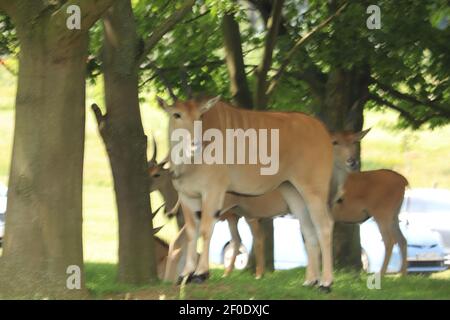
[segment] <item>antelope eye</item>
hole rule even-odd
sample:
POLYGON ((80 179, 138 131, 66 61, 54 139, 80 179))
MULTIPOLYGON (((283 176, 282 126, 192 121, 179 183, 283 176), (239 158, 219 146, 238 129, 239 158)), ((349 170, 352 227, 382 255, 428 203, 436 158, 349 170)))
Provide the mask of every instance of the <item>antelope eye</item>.
POLYGON ((333 141, 332 144, 334 145, 338 145, 338 142, 337 141, 333 141))
POLYGON ((174 113, 173 116, 175 119, 180 119, 181 118, 181 114, 179 113, 174 113))
POLYGON ((160 174, 157 173, 157 174, 152 175, 153 178, 157 178, 160 177, 160 174))

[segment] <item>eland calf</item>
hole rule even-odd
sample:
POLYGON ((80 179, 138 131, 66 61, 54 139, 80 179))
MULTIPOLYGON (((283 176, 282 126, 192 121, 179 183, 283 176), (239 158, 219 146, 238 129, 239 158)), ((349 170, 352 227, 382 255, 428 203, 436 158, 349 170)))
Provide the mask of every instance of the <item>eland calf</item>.
POLYGON ((380 170, 368 171, 351 173, 348 177, 344 185, 344 193, 332 206, 332 214, 335 220, 340 222, 357 223, 361 223, 371 217, 373 217, 377 224, 381 234, 385 247, 385 255, 383 264, 380 273, 384 276, 388 266, 394 244, 398 242, 402 256, 402 262, 401 273, 406 275, 407 265, 407 243, 405 238, 400 229, 398 216, 404 197, 405 189, 408 185, 408 182, 404 176, 394 171, 382 169, 380 170))

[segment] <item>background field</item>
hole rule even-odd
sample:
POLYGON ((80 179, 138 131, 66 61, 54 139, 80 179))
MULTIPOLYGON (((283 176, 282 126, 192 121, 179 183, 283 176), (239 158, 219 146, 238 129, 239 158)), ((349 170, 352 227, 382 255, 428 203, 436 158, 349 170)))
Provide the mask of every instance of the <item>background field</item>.
MULTIPOLYGON (((450 188, 450 126, 432 130, 399 130, 395 128, 397 116, 394 112, 371 112, 366 113, 366 127, 374 127, 362 144, 363 169, 388 168, 396 170, 407 177, 412 187, 435 187, 450 188)), ((115 203, 110 170, 106 154, 90 109, 87 110, 84 186, 84 249, 88 275, 92 290, 97 294, 114 291, 122 291, 128 288, 114 285, 114 264, 117 260, 117 225, 115 203)), ((0 69, 0 182, 7 184, 11 154, 14 123, 14 112, 15 78, 4 69, 0 69)), ((299 285, 299 276, 303 271, 294 270, 287 272, 278 272, 255 284, 247 273, 237 273, 232 279, 240 279, 238 286, 213 295, 217 298, 251 298, 247 291, 240 296, 241 288, 245 287, 255 291, 254 298, 282 298, 270 289, 264 295, 258 288, 269 284, 272 277, 274 282, 286 278, 288 290, 284 298, 301 298, 303 294, 311 298, 317 298, 311 291, 295 291, 299 285)), ((159 152, 158 158, 163 159, 167 151, 166 136, 166 118, 162 111, 158 110, 152 98, 142 104, 141 111, 146 135, 153 134, 158 142, 159 152)), ((421 277, 410 278, 404 285, 412 290, 412 293, 403 293, 396 277, 390 279, 386 286, 392 288, 398 287, 393 297, 420 298, 421 293, 414 292, 418 280, 429 298, 450 297, 450 280, 436 281, 421 277)), ((344 294, 338 288, 336 297, 345 298, 375 298, 379 297, 390 299, 390 295, 383 295, 372 292, 368 293, 364 280, 366 276, 344 274, 339 277, 357 279, 353 288, 355 292, 351 294, 344 294), (360 291, 364 289, 365 293, 361 296, 360 291)), ((155 226, 166 225, 159 234, 164 239, 171 239, 176 231, 174 221, 168 222, 160 214, 156 219, 155 226)), ((93 101, 103 104, 101 83, 88 89, 88 106, 93 101)), ((154 295, 160 291, 162 296, 175 297, 179 293, 166 286, 162 286, 150 297, 159 298, 154 295)), ((161 199, 158 194, 152 194, 153 207, 159 206, 161 199)), ((201 290, 193 289, 192 297, 202 298, 201 290)), ((443 279, 450 279, 450 272, 434 276, 443 279)), ((215 271, 212 284, 220 278, 220 271, 215 271)), ((230 279, 223 282, 224 288, 231 284, 230 279)))

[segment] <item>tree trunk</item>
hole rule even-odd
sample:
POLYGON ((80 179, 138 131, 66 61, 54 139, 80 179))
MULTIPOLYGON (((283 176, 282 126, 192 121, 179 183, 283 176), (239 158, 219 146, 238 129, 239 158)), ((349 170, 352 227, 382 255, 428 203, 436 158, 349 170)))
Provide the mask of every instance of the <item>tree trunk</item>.
POLYGON ((50 12, 42 13, 30 23, 33 5, 28 8, 20 8, 23 12, 14 18, 21 46, 19 58, 19 67, 14 139, 9 185, 4 246, 0 274, 0 295, 35 297, 49 296, 61 298, 81 297, 84 293, 82 235, 82 187, 85 111, 85 70, 87 54, 88 33, 83 31, 72 33, 52 22, 50 12), (77 266, 81 272, 81 290, 68 290, 65 282, 69 276, 66 272, 69 266, 77 266))
MULTIPOLYGON (((369 70, 365 67, 349 71, 345 71, 341 69, 335 69, 330 72, 326 86, 326 92, 320 115, 323 120, 331 131, 344 130, 361 131, 363 126, 363 107, 368 98, 369 70)), ((334 263, 337 268, 348 268, 358 270, 362 268, 361 259, 361 252, 359 226, 358 224, 347 224, 335 222, 333 243, 334 257, 334 263)), ((358 157, 360 157, 359 150, 358 157)))
POLYGON ((104 42, 103 65, 107 114, 103 118, 97 114, 100 132, 106 146, 113 175, 118 214, 119 236, 119 255, 118 278, 119 282, 134 284, 144 284, 157 278, 154 249, 152 220, 147 173, 147 138, 144 133, 140 114, 138 94, 138 72, 137 59, 139 55, 139 39, 136 32, 136 28, 130 0, 118 0, 107 13, 104 19, 104 42))
POLYGON ((273 53, 278 38, 280 26, 282 19, 282 12, 284 0, 274 0, 274 2, 270 17, 267 23, 267 33, 265 41, 263 56, 261 62, 256 70, 256 85, 254 97, 254 105, 256 109, 263 110, 267 108, 268 100, 267 90, 268 88, 268 82, 267 75, 272 65, 273 53))
MULTIPOLYGON (((249 87, 245 70, 239 26, 237 22, 232 14, 226 14, 223 19, 222 27, 228 72, 230 81, 230 90, 233 96, 234 103, 243 108, 252 109, 254 105, 249 87)), ((274 271, 274 242, 273 219, 261 219, 260 222, 265 238, 264 244, 265 264, 265 271, 274 271)), ((253 247, 250 252, 248 269, 255 271, 256 267, 256 261, 253 247)))
MULTIPOLYGON (((264 264, 265 272, 271 272, 275 270, 274 265, 274 237, 273 218, 265 218, 259 220, 262 232, 264 236, 264 264)), ((253 272, 257 271, 256 270, 256 259, 254 247, 254 244, 252 244, 252 250, 251 248, 247 269, 253 272)))
POLYGON ((251 109, 253 108, 252 96, 248 85, 244 63, 239 25, 232 14, 225 14, 223 18, 222 25, 224 40, 224 45, 230 84, 230 90, 234 102, 238 105, 244 108, 251 109))

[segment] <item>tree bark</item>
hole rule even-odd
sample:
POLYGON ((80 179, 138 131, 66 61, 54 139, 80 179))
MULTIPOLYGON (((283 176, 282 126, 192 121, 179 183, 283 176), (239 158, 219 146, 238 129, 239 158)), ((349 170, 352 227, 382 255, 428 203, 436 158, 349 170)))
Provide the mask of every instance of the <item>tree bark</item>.
MULTIPOLYGON (((269 82, 268 79, 268 73, 272 65, 273 57, 273 53, 278 38, 282 16, 282 12, 284 0, 275 0, 272 9, 270 17, 267 22, 267 32, 263 56, 261 62, 256 70, 256 84, 254 98, 254 108, 261 110, 267 109, 268 105, 268 99, 267 90, 269 82)), ((265 267, 266 271, 274 271, 274 238, 273 219, 261 219, 260 221, 263 232, 265 236, 264 248, 265 258, 265 267)), ((250 266, 252 270, 255 262, 254 251, 253 249, 250 258, 250 266)))
POLYGON ((272 65, 273 53, 278 36, 280 24, 282 17, 282 11, 284 0, 275 0, 270 17, 267 23, 267 32, 262 60, 256 71, 256 85, 254 103, 255 109, 266 110, 268 101, 267 91, 269 82, 267 78, 269 70, 272 65))
MULTIPOLYGON (((265 218, 259 220, 262 232, 264 236, 264 264, 265 272, 271 272, 275 270, 274 265, 274 237, 273 218, 265 218)), ((254 242, 250 252, 248 264, 246 268, 255 274, 256 268, 256 259, 254 247, 254 242)))
POLYGON ((252 96, 249 87, 245 69, 239 25, 235 19, 233 14, 228 13, 223 16, 222 26, 226 59, 230 83, 230 90, 234 102, 238 105, 244 108, 251 109, 253 108, 252 96))
MULTIPOLYGON (((243 108, 252 109, 255 105, 253 101, 246 74, 245 69, 239 26, 232 14, 226 14, 223 19, 222 29, 224 37, 224 42, 228 72, 230 80, 230 90, 233 96, 234 103, 243 108)), ((261 219, 260 221, 262 230, 265 237, 264 245, 265 263, 265 271, 274 271, 274 242, 273 219, 261 219)), ((250 252, 248 269, 255 271, 256 265, 256 261, 253 247, 250 252)))
POLYGON ((13 18, 20 42, 19 67, 14 139, 9 185, 3 256, 0 263, 0 295, 22 297, 39 297, 78 298, 85 295, 83 272, 82 227, 82 192, 85 110, 85 73, 88 39, 87 29, 70 31, 59 23, 65 19, 50 11, 36 12, 40 8, 37 2, 29 6, 22 5, 15 8, 13 18), (81 290, 69 290, 66 283, 69 276, 66 272, 69 266, 78 266, 81 277, 81 290))
POLYGON ((107 150, 113 175, 118 214, 119 236, 119 250, 118 277, 119 282, 134 284, 144 284, 157 279, 152 221, 147 173, 147 138, 144 133, 140 114, 138 94, 138 69, 137 60, 139 56, 139 41, 130 0, 117 0, 104 17, 104 40, 103 65, 107 114, 102 117, 98 109, 96 114, 99 125, 99 129, 107 150))
MULTIPOLYGON (((324 98, 324 102, 320 111, 320 117, 327 125, 331 131, 346 130, 361 131, 363 126, 363 107, 368 98, 368 89, 370 73, 367 67, 361 67, 350 71, 346 71, 338 68, 330 71, 326 85, 326 93, 324 98)), ((346 268, 360 270, 362 266, 361 261, 360 229, 358 224, 348 224, 335 222, 333 243, 334 257, 334 263, 337 268, 346 268)), ((358 157, 360 157, 360 150, 358 150, 358 157)))

